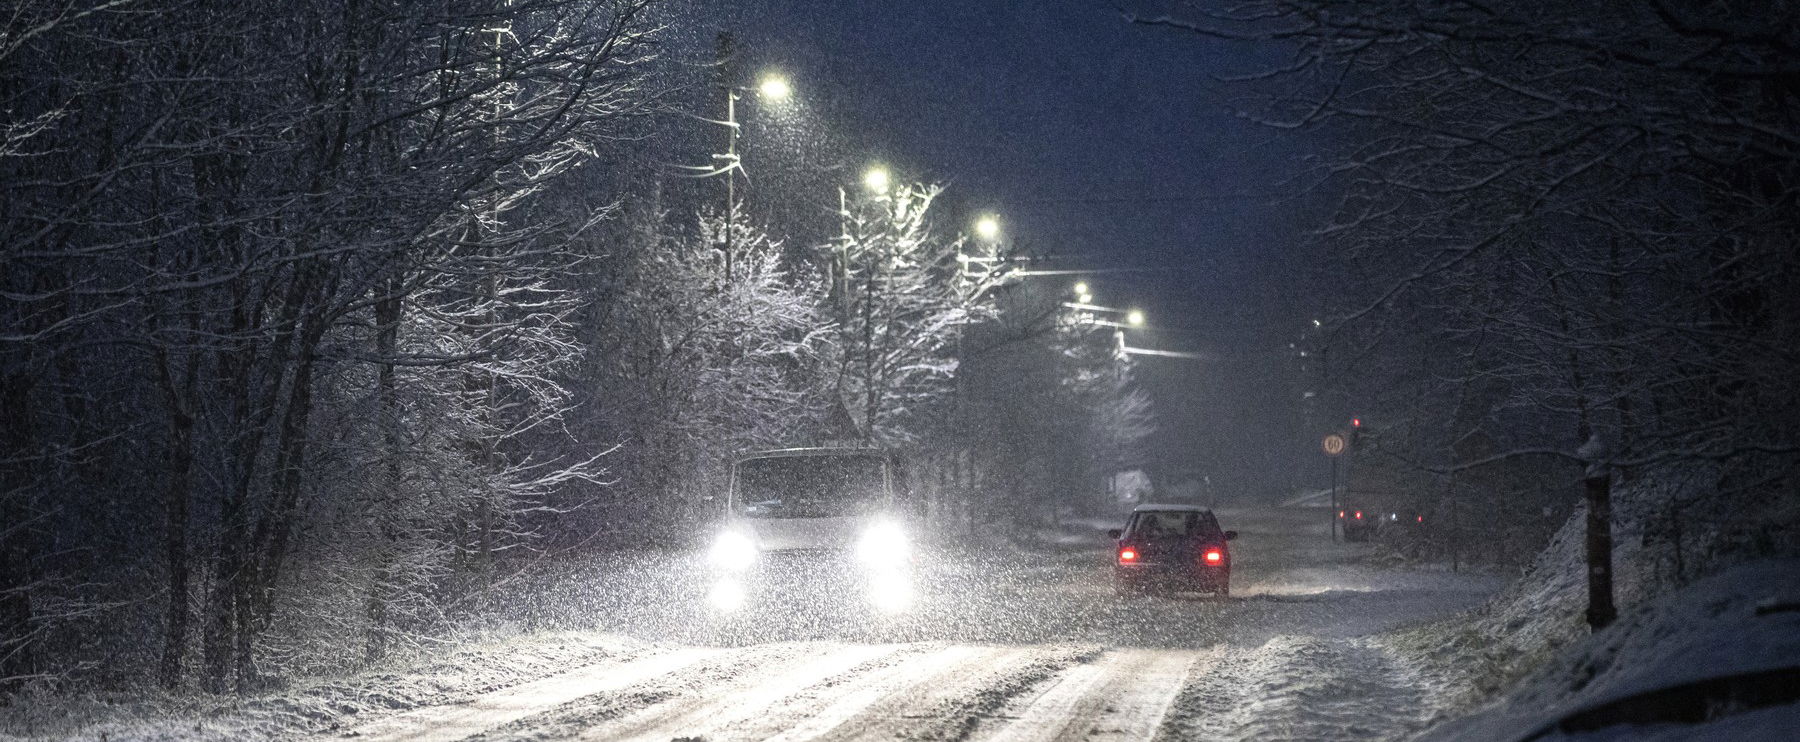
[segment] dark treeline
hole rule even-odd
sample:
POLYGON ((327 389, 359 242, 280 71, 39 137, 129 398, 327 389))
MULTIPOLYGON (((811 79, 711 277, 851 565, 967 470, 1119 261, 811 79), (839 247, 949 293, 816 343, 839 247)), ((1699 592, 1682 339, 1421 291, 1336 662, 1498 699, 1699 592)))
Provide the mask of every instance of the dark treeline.
POLYGON ((1329 269, 1317 292, 1328 298, 1306 362, 1322 393, 1315 412, 1322 430, 1362 415, 1361 447, 1350 456, 1351 486, 1394 493, 1426 516, 1424 551, 1515 562, 1528 557, 1577 505, 1616 489, 1620 537, 1639 541, 1676 583, 1735 558, 1795 549, 1800 495, 1800 81, 1800 12, 1792 4, 1755 2, 1437 3, 1311 0, 1229 5, 1206 3, 1190 14, 1140 18, 1141 22, 1211 39, 1272 44, 1292 53, 1281 66, 1242 84, 1247 115, 1285 130, 1310 130, 1328 144, 1315 183, 1339 199, 1335 215, 1319 228, 1317 263, 1329 269))
POLYGON ((0 34, 0 560, 0 690, 73 681, 241 692, 293 674, 336 672, 399 656, 485 610, 502 575, 543 554, 606 547, 614 537, 706 518, 699 505, 730 453, 750 447, 860 440, 960 463, 958 480, 934 482, 940 512, 958 516, 1095 489, 1102 473, 1129 464, 1150 412, 1105 339, 1058 310, 1060 297, 987 269, 1011 249, 966 238, 930 211, 937 187, 903 184, 880 194, 852 187, 837 237, 792 240, 712 200, 719 182, 674 179, 664 164, 707 160, 682 106, 717 98, 713 70, 661 63, 666 19, 652 0, 72 3, 23 1, 0 34))

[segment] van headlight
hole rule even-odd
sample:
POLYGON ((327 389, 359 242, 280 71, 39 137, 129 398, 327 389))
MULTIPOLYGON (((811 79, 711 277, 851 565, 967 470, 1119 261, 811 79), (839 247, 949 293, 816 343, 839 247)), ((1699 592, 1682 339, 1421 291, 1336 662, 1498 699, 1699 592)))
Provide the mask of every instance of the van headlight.
POLYGON ((903 565, 909 561, 911 555, 909 539, 899 524, 889 521, 879 521, 866 528, 856 544, 856 554, 858 561, 867 566, 876 567, 887 567, 903 565))
POLYGON ((714 609, 724 613, 736 612, 744 607, 748 599, 748 593, 744 585, 735 578, 727 578, 717 581, 708 591, 708 601, 714 609))
POLYGON ((727 571, 740 572, 747 570, 755 560, 758 554, 758 547, 748 535, 736 530, 727 530, 718 535, 708 553, 708 561, 713 567, 727 571))
POLYGON ((916 598, 912 580, 903 572, 893 572, 879 573, 877 577, 870 582, 868 596, 870 603, 878 612, 885 614, 898 614, 906 612, 914 605, 916 598))

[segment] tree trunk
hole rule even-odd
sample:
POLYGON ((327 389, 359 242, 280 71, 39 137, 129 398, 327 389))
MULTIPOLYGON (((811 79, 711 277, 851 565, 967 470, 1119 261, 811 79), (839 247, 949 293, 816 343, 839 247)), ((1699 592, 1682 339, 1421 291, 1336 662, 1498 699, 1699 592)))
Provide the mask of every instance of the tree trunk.
POLYGON ((26 677, 36 674, 35 656, 30 639, 33 621, 33 611, 30 598, 29 571, 23 561, 14 555, 9 545, 0 544, 0 697, 16 691, 26 677))
POLYGON ((318 347, 327 322, 321 314, 315 313, 302 320, 294 354, 294 369, 276 446, 270 489, 271 501, 259 520, 247 549, 238 609, 238 630, 234 653, 238 692, 248 692, 255 677, 254 643, 260 632, 271 623, 274 610, 275 590, 289 545, 303 486, 302 478, 309 449, 308 427, 312 408, 312 384, 318 347))
MULTIPOLYGON (((398 337, 402 308, 399 296, 401 288, 398 281, 389 281, 385 298, 374 304, 377 328, 376 345, 378 359, 377 392, 378 413, 383 431, 386 481, 384 491, 389 497, 398 496, 402 475, 400 465, 403 443, 397 394, 396 369, 392 359, 398 354, 398 337)), ((389 607, 398 536, 391 521, 390 501, 384 500, 377 504, 375 516, 381 542, 375 555, 376 565, 371 574, 366 607, 367 628, 364 643, 364 661, 370 665, 386 657, 390 628, 389 607)))
MULTIPOLYGON (((34 650, 31 641, 33 622, 31 558, 32 544, 24 525, 30 520, 28 493, 32 486, 26 463, 9 463, 0 468, 0 696, 16 691, 21 682, 17 680, 36 673, 34 650)), ((24 458, 31 440, 28 395, 34 384, 26 375, 10 373, 0 377, 0 454, 24 458)))
POLYGON ((168 567, 168 601, 165 617, 164 644, 158 674, 160 684, 167 689, 174 689, 180 684, 186 646, 189 620, 189 570, 187 536, 190 494, 190 472, 193 459, 192 435, 193 419, 183 407, 175 406, 171 408, 168 479, 165 488, 165 556, 168 567))

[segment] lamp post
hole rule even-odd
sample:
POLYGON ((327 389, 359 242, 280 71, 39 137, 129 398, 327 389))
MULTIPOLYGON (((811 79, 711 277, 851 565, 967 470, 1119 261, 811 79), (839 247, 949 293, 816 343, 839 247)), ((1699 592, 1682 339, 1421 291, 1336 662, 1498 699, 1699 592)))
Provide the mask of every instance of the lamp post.
MULTIPOLYGON (((963 483, 968 530, 973 534, 976 527, 976 512, 973 496, 974 454, 968 443, 970 439, 966 403, 966 336, 970 322, 972 303, 991 285, 984 282, 970 285, 965 291, 960 285, 958 295, 961 301, 963 314, 956 338, 955 408, 953 418, 958 444, 966 449, 969 463, 969 480, 963 483)), ((971 278, 971 263, 981 263, 987 271, 985 279, 991 279, 997 264, 1004 260, 999 257, 1000 223, 996 215, 986 214, 979 217, 974 224, 975 235, 988 247, 987 257, 971 257, 958 250, 957 273, 960 282, 971 278)))
POLYGON ((726 151, 712 155, 713 163, 710 167, 686 167, 686 169, 703 171, 692 177, 724 176, 725 214, 724 234, 722 235, 725 278, 727 283, 732 279, 734 259, 733 236, 736 209, 735 178, 736 172, 742 169, 738 148, 738 141, 741 127, 736 118, 736 108, 742 92, 754 92, 764 99, 773 102, 789 98, 793 92, 790 83, 779 74, 765 74, 754 88, 737 84, 731 63, 735 54, 732 36, 729 32, 721 32, 718 37, 717 63, 718 77, 717 86, 725 93, 726 111, 723 121, 709 121, 724 126, 727 130, 726 151))

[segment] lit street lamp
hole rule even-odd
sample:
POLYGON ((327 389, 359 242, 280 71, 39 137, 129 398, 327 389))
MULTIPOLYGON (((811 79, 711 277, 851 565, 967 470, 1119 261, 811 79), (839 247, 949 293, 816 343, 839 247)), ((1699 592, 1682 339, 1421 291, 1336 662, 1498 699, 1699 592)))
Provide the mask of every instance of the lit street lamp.
POLYGON ((1140 327, 1144 325, 1146 321, 1146 315, 1140 310, 1133 309, 1127 315, 1127 323, 1134 327, 1140 327))
POLYGON ((784 100, 790 96, 792 92, 790 84, 785 77, 772 73, 764 76, 758 88, 759 93, 766 99, 772 101, 779 101, 784 100))
POLYGON ((722 236, 725 280, 729 282, 732 276, 734 256, 732 227, 735 223, 736 204, 735 187, 735 174, 743 169, 737 146, 741 128, 736 116, 736 108, 742 92, 753 92, 772 104, 791 97, 793 90, 787 79, 779 74, 771 73, 763 75, 755 88, 735 84, 731 62, 734 56, 733 42, 730 34, 721 32, 718 38, 717 62, 718 80, 717 86, 725 92, 726 111, 724 120, 714 120, 696 116, 705 121, 725 127, 728 133, 726 152, 712 154, 713 164, 708 166, 678 166, 682 169, 696 171, 688 177, 703 178, 723 176, 725 180, 725 225, 722 236))
POLYGON ((976 223, 975 228, 977 233, 982 239, 991 241, 996 239, 999 235, 1000 230, 1000 226, 997 218, 991 215, 980 217, 976 223))
POLYGON ((863 184, 871 191, 882 194, 886 193, 890 185, 891 175, 885 167, 877 165, 866 170, 863 176, 863 184))
POLYGON ((1073 290, 1075 294, 1079 296, 1089 295, 1089 285, 1084 281, 1079 281, 1074 284, 1073 290))

